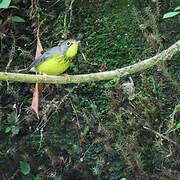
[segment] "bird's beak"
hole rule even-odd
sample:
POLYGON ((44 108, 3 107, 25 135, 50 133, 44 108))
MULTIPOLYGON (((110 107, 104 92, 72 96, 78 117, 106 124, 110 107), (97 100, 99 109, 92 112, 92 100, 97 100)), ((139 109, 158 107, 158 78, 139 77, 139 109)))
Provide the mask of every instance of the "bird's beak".
POLYGON ((73 45, 79 44, 81 41, 79 40, 80 41, 76 41, 73 45))

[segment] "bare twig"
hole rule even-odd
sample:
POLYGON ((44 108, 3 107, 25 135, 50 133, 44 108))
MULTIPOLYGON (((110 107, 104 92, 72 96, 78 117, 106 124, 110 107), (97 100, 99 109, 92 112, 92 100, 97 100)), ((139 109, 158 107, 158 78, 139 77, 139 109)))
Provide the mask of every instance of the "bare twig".
POLYGON ((180 145, 178 144, 177 143, 166 136, 165 136, 162 134, 161 134, 158 132, 154 130, 149 128, 150 127, 144 126, 143 125, 144 129, 146 129, 151 132, 155 134, 160 137, 161 137, 166 140, 170 142, 180 148, 180 145))
POLYGON ((15 46, 16 42, 14 37, 12 33, 12 38, 13 40, 12 45, 9 56, 9 61, 6 67, 6 73, 8 69, 9 69, 10 65, 13 60, 13 59, 15 52, 15 46))

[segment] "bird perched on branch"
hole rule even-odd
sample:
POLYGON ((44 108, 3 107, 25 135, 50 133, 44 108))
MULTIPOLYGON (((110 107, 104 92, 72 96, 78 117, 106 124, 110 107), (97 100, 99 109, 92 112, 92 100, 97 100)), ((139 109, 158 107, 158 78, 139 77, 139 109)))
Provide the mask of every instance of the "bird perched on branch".
POLYGON ((54 47, 50 49, 34 61, 27 69, 28 71, 37 72, 49 75, 57 75, 61 74, 69 67, 71 62, 73 58, 77 53, 78 47, 78 43, 79 45, 80 41, 72 40, 74 39, 70 39, 65 41, 59 45, 54 47))

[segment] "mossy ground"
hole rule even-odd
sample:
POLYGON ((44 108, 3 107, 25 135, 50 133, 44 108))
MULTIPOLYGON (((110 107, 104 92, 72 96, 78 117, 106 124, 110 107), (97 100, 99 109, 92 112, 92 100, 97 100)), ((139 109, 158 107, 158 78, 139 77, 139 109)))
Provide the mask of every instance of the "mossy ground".
MULTIPOLYGON (((179 116, 178 111, 172 116, 174 110, 179 103, 179 76, 180 70, 179 53, 165 64, 149 69, 144 72, 137 73, 132 76, 135 92, 133 98, 128 98, 122 88, 122 84, 129 81, 128 77, 118 80, 87 83, 76 85, 45 85, 40 110, 40 121, 30 109, 33 87, 34 85, 30 84, 11 82, 1 82, 0 89, 0 116, 1 120, 0 125, 1 129, 0 134, 0 173, 3 179, 34 179, 38 176, 42 179, 106 179, 111 180, 124 178, 129 179, 176 179, 180 176, 179 165, 180 161, 179 152, 179 130, 170 131, 177 125, 179 116), (27 161, 31 167, 30 173, 25 176, 20 170, 20 161, 27 161), (10 131, 5 133, 9 126, 10 131)), ((72 74, 89 73, 103 71, 102 65, 105 65, 107 71, 127 66, 152 56, 179 40, 179 22, 177 17, 162 21, 162 15, 178 6, 178 1, 166 1, 162 3, 157 3, 150 1, 133 2, 124 0, 106 1, 100 0, 98 1, 74 1, 71 18, 63 1, 51 3, 47 1, 40 1, 36 15, 42 20, 46 19, 41 27, 40 39, 45 50, 58 44, 59 40, 64 37, 80 39, 82 43, 80 51, 67 73, 72 74), (68 17, 65 19, 66 11, 68 17)), ((29 3, 24 7, 21 1, 15 3, 20 9, 12 11, 26 20, 26 24, 16 23, 8 25, 13 30, 8 32, 9 36, 1 40, 2 45, 1 52, 1 71, 4 71, 9 58, 9 53, 14 45, 15 50, 9 71, 26 67, 31 63, 36 47, 36 42, 32 33, 35 28, 33 19, 29 20, 29 3), (14 35, 15 47, 12 39, 10 35, 14 35)), ((10 13, 5 11, 4 15, 10 13)))

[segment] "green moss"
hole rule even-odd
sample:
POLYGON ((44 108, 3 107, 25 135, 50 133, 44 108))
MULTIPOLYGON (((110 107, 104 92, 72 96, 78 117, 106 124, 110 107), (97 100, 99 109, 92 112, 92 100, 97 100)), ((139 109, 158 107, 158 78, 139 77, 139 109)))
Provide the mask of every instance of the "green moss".
MULTIPOLYGON (((128 81, 126 77, 119 80, 85 83, 77 85, 46 85, 43 92, 44 97, 41 102, 39 121, 29 108, 32 96, 33 86, 20 83, 3 83, 0 87, 1 94, 0 103, 1 130, 0 135, 1 142, 0 164, 4 166, 0 171, 5 179, 22 179, 26 177, 19 173, 19 161, 27 161, 32 168, 28 178, 34 179, 38 174, 41 178, 52 179, 58 178, 67 179, 119 179, 123 178, 130 179, 148 179, 170 177, 178 177, 178 147, 158 134, 159 133, 178 143, 178 130, 172 133, 166 134, 172 125, 171 114, 178 103, 179 61, 179 53, 176 56, 163 67, 149 69, 142 73, 137 73, 132 76, 135 87, 135 94, 134 99, 129 100, 127 95, 123 91, 121 85, 128 81), (16 125, 20 130, 17 135, 5 134, 5 129, 9 126, 7 119, 13 111, 17 112, 18 121, 16 125), (12 108, 16 103, 16 109, 12 108), (166 172, 171 173, 168 177, 166 172), (152 129, 148 130, 143 127, 152 129)), ((165 48, 175 42, 179 36, 178 23, 176 19, 165 21, 158 20, 159 6, 151 1, 134 1, 110 0, 100 1, 74 1, 72 12, 72 20, 70 24, 70 13, 63 1, 53 3, 47 1, 39 2, 37 14, 41 20, 46 19, 41 26, 40 33, 41 42, 45 50, 58 44, 63 37, 81 39, 81 49, 67 73, 72 74, 90 73, 103 71, 100 65, 105 64, 107 71, 127 66, 157 54, 158 49, 156 46, 162 43, 165 48), (161 41, 151 38, 155 33, 161 41), (82 51, 86 58, 81 55, 82 51)), ((34 28, 32 19, 21 25, 25 37, 12 25, 12 32, 15 37, 17 50, 9 70, 24 68, 29 65, 35 55, 36 43, 32 34, 34 28)), ((8 53, 12 42, 8 38, 2 39, 1 60, 2 64, 1 69, 5 69, 9 57, 8 53)), ((175 1, 166 1, 161 6, 162 10, 173 9, 175 1)), ((23 18, 27 20, 30 12, 26 10, 23 18)), ((174 117, 174 123, 178 122, 178 112, 174 117)), ((20 0, 17 5, 22 6, 20 0)), ((11 11, 16 14, 18 10, 11 11)))

